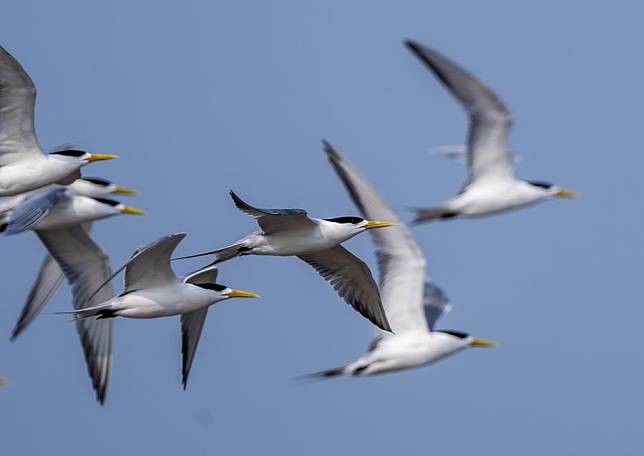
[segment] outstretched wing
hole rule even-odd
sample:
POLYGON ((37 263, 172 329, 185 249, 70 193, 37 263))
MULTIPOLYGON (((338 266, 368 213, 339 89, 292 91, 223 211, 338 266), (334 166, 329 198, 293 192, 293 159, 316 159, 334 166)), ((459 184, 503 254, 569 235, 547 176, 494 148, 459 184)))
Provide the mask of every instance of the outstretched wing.
POLYGON ((9 222, 5 232, 8 235, 18 234, 36 227, 38 223, 44 219, 58 203, 65 198, 69 198, 70 190, 63 187, 57 187, 50 190, 38 193, 19 204, 11 213, 9 217, 9 222))
POLYGON ((428 331, 423 311, 423 294, 426 278, 426 260, 408 228, 385 202, 375 189, 353 164, 341 155, 329 143, 324 142, 325 151, 331 164, 345 186, 358 210, 365 219, 386 220, 393 221, 395 226, 385 229, 368 231, 375 243, 380 275, 380 292, 387 317, 395 334, 410 331, 428 331))
MULTIPOLYGON (((112 286, 108 284, 102 287, 98 293, 90 294, 110 277, 111 273, 108 256, 89 236, 83 227, 79 225, 68 229, 35 231, 51 255, 61 267, 72 288, 74 307, 77 310, 95 306, 110 300, 113 296, 112 286)), ((75 321, 80 338, 89 372, 98 401, 102 404, 105 400, 111 367, 112 327, 112 320, 85 319, 75 321)))
POLYGON ((317 224, 307 216, 307 212, 302 209, 261 209, 253 207, 244 201, 232 191, 229 192, 237 208, 244 213, 256 219, 257 223, 265 234, 270 234, 277 231, 288 230, 292 230, 309 229, 317 227, 317 224))
MULTIPOLYGON (((208 311, 208 307, 202 309, 181 315, 182 354, 182 381, 184 390, 187 384, 191 368, 195 355, 208 311)), ((214 266, 207 266, 188 275, 183 282, 196 284, 205 283, 216 283, 218 269, 214 266)))
POLYGON ((4 48, 0 47, 0 166, 18 161, 30 155, 42 155, 35 132, 34 121, 34 113, 36 93, 36 89, 31 79, 21 66, 4 48))
POLYGON ((444 56, 429 48, 413 41, 405 41, 407 46, 437 77, 463 106, 469 115, 470 123, 468 138, 467 152, 469 171, 469 183, 483 179, 501 179, 512 178, 513 171, 511 155, 509 145, 509 134, 512 124, 511 113, 494 92, 469 73, 444 56))
POLYGON ((387 331, 392 331, 383 308, 378 288, 367 265, 343 247, 339 245, 333 248, 304 255, 297 256, 312 266, 323 278, 329 282, 342 298, 356 310, 378 327, 387 331))

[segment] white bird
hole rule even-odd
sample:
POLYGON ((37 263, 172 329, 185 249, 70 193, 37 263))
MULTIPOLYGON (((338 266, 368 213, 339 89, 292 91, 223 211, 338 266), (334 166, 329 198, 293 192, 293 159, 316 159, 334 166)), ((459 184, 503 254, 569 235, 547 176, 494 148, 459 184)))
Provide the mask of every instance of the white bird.
MULTIPOLYGON (((11 335, 12 341, 26 329, 53 297, 65 277, 61 268, 51 255, 46 255, 42 262, 35 282, 30 292, 11 335)), ((75 194, 84 196, 99 197, 111 194, 128 195, 133 195, 138 192, 129 188, 117 185, 104 179, 87 177, 76 180, 73 184, 68 186, 75 194)), ((21 195, 7 198, 18 200, 16 206, 29 196, 21 195)), ((82 224, 88 235, 91 230, 92 222, 88 221, 82 224)), ((4 217, 9 218, 10 211, 4 217)), ((3 216, 0 209, 0 220, 3 216)), ((34 192, 28 194, 33 196, 34 192)))
POLYGON ((69 184, 80 176, 80 167, 95 161, 116 158, 113 154, 92 154, 77 150, 62 150, 47 154, 43 153, 36 136, 34 122, 34 116, 36 89, 31 79, 21 66, 4 48, 0 47, 0 196, 16 195, 54 183, 69 184))
POLYGON ((356 310, 376 325, 385 330, 390 330, 386 315, 382 307, 379 291, 367 265, 343 247, 341 243, 367 230, 392 226, 391 222, 367 220, 359 217, 340 217, 327 219, 309 218, 306 211, 302 209, 260 209, 249 205, 231 191, 230 194, 237 208, 245 214, 255 218, 261 230, 247 236, 227 247, 193 255, 182 257, 177 259, 192 258, 212 254, 217 256, 213 264, 217 264, 238 256, 251 255, 296 256, 310 265, 326 280, 330 282, 339 295, 356 310))
POLYGON ((375 338, 370 345, 368 353, 350 364, 313 375, 323 377, 348 376, 365 376, 418 367, 438 360, 469 347, 491 347, 495 344, 459 331, 435 330, 434 325, 437 319, 449 309, 448 301, 442 290, 427 279, 426 260, 410 232, 362 174, 325 141, 325 150, 330 162, 347 189, 351 197, 362 215, 369 218, 382 218, 395 221, 396 226, 388 230, 371 232, 376 248, 376 255, 378 259, 383 303, 392 326, 393 334, 378 330, 375 338))
POLYGON ((577 193, 546 182, 521 180, 513 175, 513 162, 509 146, 509 135, 512 123, 511 113, 493 91, 457 65, 430 48, 411 41, 406 41, 407 46, 437 77, 463 106, 469 115, 470 125, 467 148, 468 179, 461 192, 438 207, 418 209, 414 222, 418 223, 436 219, 447 219, 457 217, 479 217, 528 206, 553 197, 564 198, 578 197, 577 193))
MULTIPOLYGON (((119 317, 145 319, 181 315, 183 367, 183 384, 185 388, 198 343, 209 307, 216 303, 233 297, 258 298, 258 294, 232 289, 215 283, 217 271, 212 264, 181 279, 176 276, 170 265, 170 258, 177 246, 186 235, 184 232, 163 237, 137 250, 126 264, 109 277, 103 285, 108 282, 125 268, 125 285, 122 293, 99 305, 70 312, 80 321, 97 321, 119 317)), ((101 294, 104 289, 101 285, 96 292, 101 294)))

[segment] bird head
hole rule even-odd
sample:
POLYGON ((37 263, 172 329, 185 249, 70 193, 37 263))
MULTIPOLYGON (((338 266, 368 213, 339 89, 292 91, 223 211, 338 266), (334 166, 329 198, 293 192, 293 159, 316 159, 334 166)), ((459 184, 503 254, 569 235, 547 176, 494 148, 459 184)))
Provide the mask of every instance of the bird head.
POLYGON ((453 345, 455 349, 470 347, 481 347, 492 348, 496 347, 496 343, 488 340, 476 338, 465 332, 450 330, 442 330, 438 331, 433 331, 433 333, 438 334, 449 344, 453 345))
POLYGON ((117 158, 117 155, 107 154, 94 154, 79 150, 73 149, 67 149, 63 150, 60 150, 50 153, 50 155, 54 155, 65 159, 78 161, 81 162, 81 166, 92 162, 97 161, 113 159, 117 158))
POLYGON ((260 296, 254 293, 245 291, 232 289, 224 285, 212 283, 192 283, 190 284, 210 291, 213 295, 213 299, 214 297, 218 301, 231 298, 260 298, 260 296))
POLYGON ((353 232, 352 234, 357 234, 366 230, 394 226, 394 223, 385 221, 380 221, 366 220, 360 217, 352 216, 347 216, 343 217, 339 217, 327 219, 324 219, 325 221, 338 224, 344 228, 353 232))
POLYGON ((106 216, 113 215, 123 214, 132 215, 145 215, 144 211, 140 209, 126 206, 118 201, 105 198, 96 197, 91 198, 97 202, 97 211, 104 212, 106 216))
POLYGON ((548 196, 556 198, 579 198, 579 193, 574 191, 563 188, 557 185, 552 184, 547 182, 537 181, 528 181, 529 184, 534 188, 545 193, 548 196))
POLYGON ((94 177, 81 177, 68 186, 78 194, 91 197, 99 197, 110 194, 123 195, 132 196, 138 194, 138 191, 118 185, 108 180, 94 177))

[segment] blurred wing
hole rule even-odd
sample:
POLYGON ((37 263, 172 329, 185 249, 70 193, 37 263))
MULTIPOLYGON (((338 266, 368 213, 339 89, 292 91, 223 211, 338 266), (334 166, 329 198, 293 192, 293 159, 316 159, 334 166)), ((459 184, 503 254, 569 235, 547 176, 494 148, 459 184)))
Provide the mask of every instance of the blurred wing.
POLYGON ((9 222, 5 232, 8 235, 18 234, 33 228, 50 213, 53 208, 64 198, 69 198, 69 189, 62 187, 55 188, 35 195, 27 199, 17 206, 9 216, 9 222))
MULTIPOLYGON (((207 314, 208 308, 198 310, 189 313, 181 315, 182 349, 182 382, 185 390, 187 383, 190 372, 207 314)), ((214 266, 207 266, 188 275, 183 282, 196 284, 205 283, 216 283, 218 269, 214 266)))
POLYGON ((32 81, 22 67, 4 48, 0 47, 0 166, 15 162, 31 155, 42 155, 35 132, 34 123, 34 113, 36 90, 32 81))
POLYGON ((244 201, 231 190, 230 194, 237 208, 244 213, 256 219, 257 223, 265 234, 269 234, 277 231, 290 230, 309 229, 316 228, 317 224, 307 216, 307 212, 302 209, 261 209, 251 206, 244 201))
MULTIPOLYGON (((46 255, 42 263, 36 280, 24 305, 20 316, 16 324, 12 333, 11 340, 15 339, 21 332, 25 330, 40 313, 53 297, 65 277, 63 271, 51 255, 46 255)), ((84 230, 89 234, 92 225, 91 222, 83 225, 84 230)))
POLYGON ((367 265, 340 245, 333 248, 305 255, 299 255, 298 257, 312 266, 323 278, 329 282, 342 298, 356 310, 377 326, 386 331, 391 331, 380 297, 378 288, 367 265))
POLYGON ((46 255, 43 261, 37 278, 32 288, 18 320, 13 330, 11 338, 13 340, 23 331, 27 328, 30 323, 36 318, 51 299, 62 282, 64 275, 62 270, 54 259, 50 255, 46 255))
MULTIPOLYGON (((103 286, 98 293, 90 294, 111 276, 108 256, 89 236, 81 225, 67 229, 35 231, 52 256, 60 266, 72 288, 74 307, 77 310, 98 305, 110 300, 113 296, 112 285, 103 286)), ((75 322, 80 338, 89 372, 98 401, 102 404, 105 400, 111 367, 112 327, 112 319, 83 319, 75 322)))
POLYGON ((424 303, 424 311, 428 327, 433 330, 436 322, 441 316, 447 313, 451 310, 451 305, 449 304, 449 300, 444 291, 438 286, 428 281, 425 288, 424 303))
POLYGON ((426 261, 421 251, 407 227, 384 201, 364 176, 358 171, 356 167, 325 142, 325 150, 331 164, 347 189, 354 203, 365 219, 394 221, 395 226, 384 229, 377 229, 368 231, 375 243, 380 275, 380 292, 387 317, 395 334, 408 331, 428 331, 423 311, 423 294, 426 278, 426 261))
POLYGON ((513 177, 512 161, 509 149, 509 134, 512 124, 512 120, 510 112, 494 92, 484 85, 474 77, 456 64, 432 49, 411 41, 407 41, 406 45, 437 77, 460 102, 470 116, 470 128, 468 136, 468 147, 469 183, 482 179, 500 179, 513 177))

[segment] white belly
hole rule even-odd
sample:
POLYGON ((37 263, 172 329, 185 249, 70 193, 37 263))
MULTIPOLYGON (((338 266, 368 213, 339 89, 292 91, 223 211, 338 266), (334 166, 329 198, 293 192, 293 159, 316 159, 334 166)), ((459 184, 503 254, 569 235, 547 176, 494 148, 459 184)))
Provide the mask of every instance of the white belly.
POLYGON ((210 306, 216 301, 208 290, 204 290, 197 287, 181 283, 169 287, 155 288, 132 292, 120 297, 115 304, 116 315, 128 318, 138 318, 142 319, 172 316, 184 314, 210 306))

